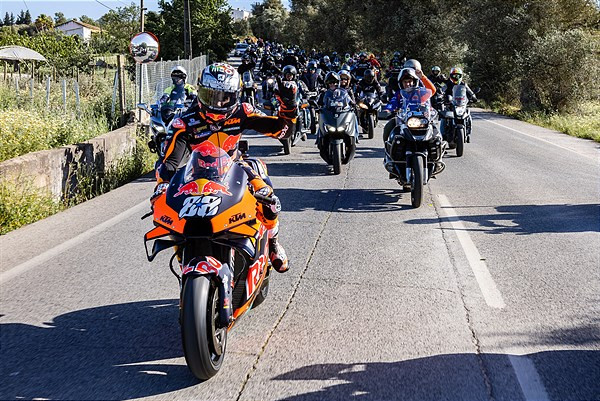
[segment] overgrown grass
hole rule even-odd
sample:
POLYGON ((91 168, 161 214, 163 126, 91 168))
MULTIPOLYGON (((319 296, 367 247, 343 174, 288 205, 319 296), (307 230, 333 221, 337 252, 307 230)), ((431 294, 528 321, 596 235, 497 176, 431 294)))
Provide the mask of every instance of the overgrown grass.
POLYGON ((132 155, 123 157, 101 177, 95 170, 86 170, 80 169, 73 172, 77 177, 78 183, 75 190, 61 201, 54 200, 50 194, 40 192, 34 189, 31 183, 12 183, 4 180, 0 182, 0 235, 4 234, 23 226, 45 218, 60 211, 85 201, 116 188, 152 170, 156 156, 150 152, 144 139, 139 138, 132 155))
POLYGON ((600 142, 600 103, 588 102, 574 107, 571 111, 564 113, 554 113, 550 114, 541 112, 525 112, 516 107, 504 104, 495 103, 489 106, 494 111, 506 115, 537 125, 565 133, 572 136, 589 139, 600 142))
MULTIPOLYGON (((81 76, 79 82, 79 105, 77 105, 74 89, 75 80, 69 80, 67 84, 66 108, 63 103, 62 84, 52 82, 49 101, 47 104, 46 85, 37 83, 31 92, 30 81, 21 80, 18 93, 14 81, 0 83, 0 154, 0 162, 15 157, 31 152, 59 147, 84 141, 105 133, 117 127, 117 116, 111 116, 113 82, 112 73, 106 78, 97 77, 93 80, 88 76, 81 76)), ((134 93, 131 87, 125 93, 132 98, 134 93)))

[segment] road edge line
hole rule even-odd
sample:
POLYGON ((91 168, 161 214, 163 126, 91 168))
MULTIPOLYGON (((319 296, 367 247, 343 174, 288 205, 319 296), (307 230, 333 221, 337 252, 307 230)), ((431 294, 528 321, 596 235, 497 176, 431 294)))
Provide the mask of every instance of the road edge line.
POLYGON ((46 251, 0 274, 0 285, 6 284, 9 281, 35 267, 39 266, 48 260, 70 249, 84 241, 112 226, 124 219, 137 212, 145 206, 149 206, 148 201, 145 200, 104 222, 46 251))

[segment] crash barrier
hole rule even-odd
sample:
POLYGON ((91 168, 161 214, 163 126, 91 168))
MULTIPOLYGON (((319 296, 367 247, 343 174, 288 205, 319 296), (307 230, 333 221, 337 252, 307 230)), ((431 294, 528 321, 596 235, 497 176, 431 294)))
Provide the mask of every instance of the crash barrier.
POLYGON ((174 67, 179 65, 184 67, 188 74, 187 82, 196 86, 198 76, 202 70, 208 65, 208 58, 205 54, 190 60, 180 60, 152 62, 145 64, 136 64, 136 104, 143 103, 151 104, 156 102, 161 96, 164 90, 173 84, 169 74, 174 67))
POLYGON ((31 184, 42 192, 50 193, 57 200, 66 198, 78 185, 78 171, 94 171, 100 176, 123 157, 132 154, 136 144, 136 124, 131 124, 79 144, 64 146, 59 148, 34 152, 8 160, 0 163, 0 181, 15 183, 21 182, 31 184))

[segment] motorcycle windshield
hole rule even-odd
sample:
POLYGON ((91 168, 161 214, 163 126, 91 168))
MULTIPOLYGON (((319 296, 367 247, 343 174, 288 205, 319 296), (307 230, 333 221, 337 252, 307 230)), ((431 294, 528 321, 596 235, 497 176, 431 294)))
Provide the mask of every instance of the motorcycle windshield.
POLYGON ((467 93, 466 87, 463 85, 455 85, 453 88, 453 103, 458 106, 463 106, 467 105, 468 102, 467 93))
POLYGON ((188 183, 202 178, 214 181, 222 181, 234 163, 232 157, 224 150, 216 146, 208 140, 200 144, 192 146, 192 152, 186 166, 184 176, 184 183, 188 183))
POLYGON ((337 113, 341 113, 347 111, 351 109, 350 102, 350 98, 346 90, 342 89, 336 89, 330 96, 326 96, 325 103, 325 108, 329 111, 337 113))
POLYGON ((186 95, 185 90, 183 86, 179 87, 175 87, 171 94, 170 94, 168 102, 173 105, 176 106, 183 107, 186 99, 186 95))
POLYGON ((419 113, 429 119, 431 111, 430 103, 430 99, 432 95, 432 90, 422 87, 417 87, 409 91, 401 90, 401 94, 403 101, 402 110, 402 114, 406 115, 414 113, 419 113))

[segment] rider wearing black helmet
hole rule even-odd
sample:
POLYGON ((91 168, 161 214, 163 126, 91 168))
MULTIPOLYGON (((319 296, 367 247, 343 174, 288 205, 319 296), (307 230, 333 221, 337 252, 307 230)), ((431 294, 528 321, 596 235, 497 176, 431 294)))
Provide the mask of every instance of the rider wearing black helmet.
POLYGON ((357 84, 357 93, 364 92, 372 92, 377 93, 380 97, 384 94, 384 90, 376 79, 374 71, 371 69, 367 69, 364 73, 363 79, 360 80, 357 84))
POLYGON ((254 77, 254 70, 256 66, 256 62, 247 54, 244 54, 244 56, 242 56, 242 62, 238 67, 238 71, 241 77, 246 71, 250 71, 254 77))
POLYGON ((372 63, 368 60, 368 56, 366 52, 361 52, 358 57, 358 61, 352 66, 351 72, 353 76, 356 80, 361 80, 364 75, 365 71, 372 68, 372 63))

